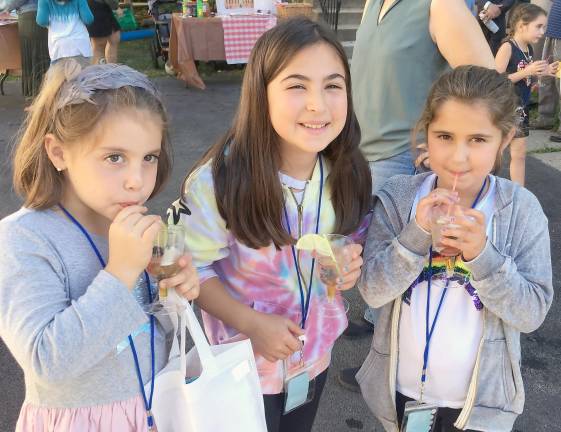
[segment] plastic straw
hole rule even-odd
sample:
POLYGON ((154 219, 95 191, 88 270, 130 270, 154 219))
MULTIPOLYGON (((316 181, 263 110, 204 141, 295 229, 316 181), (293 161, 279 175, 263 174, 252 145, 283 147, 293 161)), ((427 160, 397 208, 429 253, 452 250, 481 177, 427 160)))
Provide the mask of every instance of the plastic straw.
MULTIPOLYGON (((457 173, 454 178, 452 190, 454 192, 456 188, 457 185, 458 175, 457 173)), ((451 205, 448 206, 447 217, 449 217, 450 216, 452 209, 453 206, 451 205)))

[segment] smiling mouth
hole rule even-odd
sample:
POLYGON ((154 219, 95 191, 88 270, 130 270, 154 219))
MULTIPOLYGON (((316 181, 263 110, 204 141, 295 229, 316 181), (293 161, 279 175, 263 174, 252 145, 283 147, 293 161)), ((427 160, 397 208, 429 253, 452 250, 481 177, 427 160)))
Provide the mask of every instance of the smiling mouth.
POLYGON ((306 123, 298 123, 302 126, 306 128, 316 130, 324 128, 330 124, 326 122, 327 123, 312 123, 314 124, 306 123))

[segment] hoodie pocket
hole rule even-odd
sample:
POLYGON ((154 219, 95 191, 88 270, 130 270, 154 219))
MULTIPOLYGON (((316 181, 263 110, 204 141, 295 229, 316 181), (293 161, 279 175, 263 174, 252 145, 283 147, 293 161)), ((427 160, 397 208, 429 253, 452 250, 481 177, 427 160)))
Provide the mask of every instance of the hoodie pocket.
POLYGON ((509 411, 509 405, 513 401, 516 392, 512 368, 509 357, 505 340, 502 339, 484 341, 481 356, 481 360, 478 381, 478 387, 476 401, 477 405, 509 411))

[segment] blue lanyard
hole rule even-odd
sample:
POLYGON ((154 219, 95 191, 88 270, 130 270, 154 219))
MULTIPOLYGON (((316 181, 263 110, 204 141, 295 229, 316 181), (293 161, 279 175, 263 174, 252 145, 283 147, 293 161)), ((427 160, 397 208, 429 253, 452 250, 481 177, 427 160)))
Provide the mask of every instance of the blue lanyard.
MULTIPOLYGON (((301 278, 301 273, 297 258, 295 246, 291 245, 292 254, 296 269, 299 287, 300 295, 302 319, 301 322, 301 328, 305 328, 306 321, 309 309, 315 261, 315 257, 312 261, 309 282, 307 293, 305 296, 301 278)), ((320 178, 320 187, 316 221, 315 234, 319 234, 319 228, 321 208, 324 179, 323 165, 321 156, 319 156, 320 178)), ((283 204, 285 218, 289 234, 292 235, 285 202, 283 204)))
MULTIPOLYGON (((450 280, 447 278, 446 283, 441 296, 439 302, 432 325, 430 325, 429 313, 430 309, 430 299, 432 275, 432 245, 429 250, 429 255, 427 291, 426 311, 425 320, 426 327, 425 336, 425 346, 423 356, 423 365, 421 377, 421 400, 425 381, 426 383, 426 371, 428 364, 428 360, 430 343, 441 308, 448 288, 450 280)), ((474 201, 471 207, 473 210, 479 201, 487 183, 487 177, 486 177, 483 184, 474 201)), ((435 183, 436 188, 438 178, 435 183)))
MULTIPOLYGON (((147 416, 148 430, 152 430, 154 426, 153 416, 151 410, 154 388, 155 370, 154 327, 154 316, 150 315, 150 334, 151 338, 150 342, 151 356, 151 385, 149 398, 148 400, 145 392, 137 354, 133 340, 131 335, 127 336, 129 341, 133 355, 137 376, 144 401, 147 416)), ((78 220, 73 217, 71 213, 66 210, 61 204, 57 204, 64 213, 80 230, 89 242, 99 261, 102 267, 105 268, 106 264, 97 247, 86 229, 82 226, 78 220)), ((149 302, 153 302, 148 273, 144 270, 144 276, 147 287, 149 302)))

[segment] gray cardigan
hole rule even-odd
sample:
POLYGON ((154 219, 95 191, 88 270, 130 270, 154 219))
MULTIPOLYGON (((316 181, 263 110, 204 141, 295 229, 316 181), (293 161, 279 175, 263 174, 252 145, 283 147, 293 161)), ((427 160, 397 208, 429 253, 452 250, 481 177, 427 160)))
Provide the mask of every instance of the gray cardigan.
MULTIPOLYGON (((62 215, 49 210, 35 211, 24 208, 0 221, 0 242, 3 251, 0 260, 0 335, 25 374, 26 402, 36 406, 73 408, 112 403, 129 399, 138 395, 140 391, 131 350, 127 344, 121 352, 116 347, 148 320, 139 303, 147 303, 147 293, 144 280, 132 292, 111 274, 103 270, 91 246, 76 226, 62 215)), ((150 381, 150 333, 145 331, 134 337, 144 383, 150 381)), ((167 332, 158 324, 155 340, 157 372, 167 363, 170 340, 166 338, 167 332)), ((91 235, 103 257, 107 261, 108 244, 106 238, 91 235)))
MULTIPOLYGON (((460 429, 472 429, 484 431, 510 431, 517 416, 522 412, 525 398, 520 366, 520 332, 532 332, 541 325, 553 300, 552 274, 549 237, 547 220, 537 199, 532 193, 505 179, 497 178, 496 189, 496 207, 492 222, 493 232, 481 254, 466 264, 474 277, 472 281, 484 306, 484 323, 483 334, 465 405, 455 425, 460 429)), ((418 188, 429 173, 415 176, 395 176, 378 192, 365 249, 363 271, 359 284, 360 293, 371 307, 382 307, 369 354, 357 376, 364 397, 369 407, 388 431, 397 432, 395 399, 397 364, 398 328, 402 295, 419 274, 426 262, 432 238, 413 221, 407 221, 418 188)))

